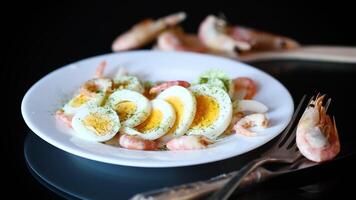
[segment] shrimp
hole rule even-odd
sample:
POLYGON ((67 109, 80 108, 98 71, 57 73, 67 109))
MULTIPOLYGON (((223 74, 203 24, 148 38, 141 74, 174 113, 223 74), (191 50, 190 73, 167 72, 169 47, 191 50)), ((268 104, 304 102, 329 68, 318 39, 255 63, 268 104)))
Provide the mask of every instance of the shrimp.
POLYGON ((226 135, 234 131, 232 130, 238 129, 238 133, 239 132, 247 133, 247 134, 244 135, 254 135, 251 131, 245 130, 247 129, 240 125, 244 122, 243 121, 238 124, 236 123, 239 121, 245 116, 246 116, 246 113, 252 114, 253 113, 265 113, 268 111, 268 107, 263 104, 260 102, 253 100, 236 100, 232 103, 233 105, 233 114, 232 119, 228 128, 226 131, 226 135))
POLYGON ((208 145, 213 143, 212 141, 207 138, 203 136, 194 135, 190 135, 188 136, 181 136, 173 139, 169 141, 166 145, 169 150, 189 150, 202 149, 207 147, 208 145))
POLYGON ((97 68, 95 74, 95 78, 85 82, 80 88, 80 93, 86 96, 90 97, 94 97, 100 92, 108 92, 112 91, 114 85, 111 79, 105 78, 103 78, 104 71, 106 67, 107 64, 106 61, 102 61, 97 68))
POLYGON ((175 80, 177 81, 168 81, 153 87, 150 89, 149 94, 155 94, 160 92, 170 87, 178 85, 179 86, 185 87, 186 88, 190 87, 190 83, 185 81, 179 80, 175 80))
POLYGON ((128 149, 141 150, 155 150, 158 148, 158 144, 156 141, 152 140, 146 140, 141 138, 137 136, 133 136, 125 134, 124 133, 121 137, 120 135, 119 144, 123 147, 128 149))
POLYGON ((166 31, 160 34, 158 38, 156 48, 160 50, 167 51, 190 51, 195 52, 206 53, 208 50, 205 46, 199 39, 196 35, 184 33, 181 29, 176 29, 172 30, 166 31))
POLYGON ((237 100, 233 102, 234 109, 239 112, 243 112, 258 113, 264 113, 268 111, 268 107, 262 103, 258 101, 252 100, 237 100))
POLYGON ((102 61, 102 63, 101 61, 95 72, 95 78, 102 78, 104 74, 104 71, 107 65, 107 62, 106 61, 102 61))
POLYGON ((151 42, 162 32, 168 28, 176 25, 183 21, 186 17, 186 14, 183 12, 179 12, 159 19, 157 20, 147 19, 137 24, 125 33, 117 37, 114 41, 112 45, 112 51, 120 51, 133 49, 141 47, 151 42))
POLYGON ((274 50, 289 50, 298 48, 300 46, 298 42, 290 38, 253 29, 235 25, 236 26, 227 25, 226 21, 218 18, 210 14, 201 24, 199 30, 199 37, 206 46, 210 48, 219 52, 225 52, 226 55, 235 57, 237 56, 236 52, 245 52, 251 50, 259 51, 274 50))
POLYGON ((227 34, 231 36, 234 40, 238 41, 242 41, 246 42, 251 45, 251 50, 263 51, 270 50, 288 50, 297 48, 300 46, 296 41, 286 37, 269 33, 267 32, 258 31, 254 29, 249 28, 240 26, 230 26, 228 27, 227 28, 227 34))
POLYGON ((234 109, 233 112, 232 118, 230 123, 228 127, 223 133, 224 136, 227 136, 233 134, 234 130, 233 128, 234 126, 239 120, 243 118, 245 114, 242 112, 238 112, 238 111, 234 109))
POLYGON ((235 92, 235 94, 234 96, 239 99, 252 99, 256 93, 257 91, 257 86, 255 82, 251 79, 246 77, 240 77, 233 80, 235 92))
POLYGON ((222 54, 226 54, 236 58, 237 54, 236 51, 247 51, 252 47, 247 42, 236 40, 227 33, 227 29, 225 21, 214 16, 209 14, 201 24, 198 31, 198 35, 200 40, 209 48, 213 51, 222 52, 222 54))
POLYGON ((321 162, 333 159, 340 151, 340 146, 337 128, 336 126, 335 119, 331 120, 330 116, 326 114, 326 111, 323 105, 323 102, 325 95, 321 96, 318 95, 315 99, 310 102, 307 108, 303 114, 299 122, 297 127, 296 138, 296 142, 299 149, 302 154, 307 158, 315 162, 321 162))
POLYGON ((262 127, 263 128, 267 128, 268 124, 268 120, 265 114, 258 113, 256 114, 251 114, 246 116, 241 119, 234 125, 233 129, 237 134, 241 134, 247 136, 254 136, 257 134, 247 129, 256 126, 262 127))
POLYGON ((71 115, 69 115, 65 114, 63 110, 61 109, 60 109, 56 111, 55 116, 67 126, 70 128, 72 128, 72 120, 73 116, 71 115))

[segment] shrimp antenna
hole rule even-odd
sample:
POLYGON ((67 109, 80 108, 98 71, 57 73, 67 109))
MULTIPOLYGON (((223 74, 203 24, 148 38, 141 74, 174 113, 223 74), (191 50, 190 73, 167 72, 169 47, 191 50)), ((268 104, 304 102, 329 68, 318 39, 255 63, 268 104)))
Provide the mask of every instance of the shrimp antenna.
POLYGON ((325 106, 325 111, 327 111, 331 103, 331 98, 329 98, 325 104, 325 105, 324 108, 325 106))

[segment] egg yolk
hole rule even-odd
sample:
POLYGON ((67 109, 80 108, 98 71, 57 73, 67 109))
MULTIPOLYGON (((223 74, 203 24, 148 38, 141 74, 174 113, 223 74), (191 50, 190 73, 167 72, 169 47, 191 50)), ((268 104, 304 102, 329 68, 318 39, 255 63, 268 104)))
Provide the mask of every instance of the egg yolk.
POLYGON ((127 88, 128 84, 129 86, 129 81, 122 81, 122 82, 115 84, 115 88, 119 89, 123 89, 127 88))
POLYGON ((94 129, 95 133, 98 135, 104 135, 110 131, 112 129, 113 125, 109 117, 102 115, 98 113, 93 113, 84 118, 83 122, 85 126, 94 129))
POLYGON ((174 132, 177 128, 180 123, 181 123, 183 115, 184 107, 184 106, 183 102, 179 98, 175 96, 171 96, 166 99, 165 100, 171 104, 175 111, 176 115, 176 120, 173 126, 169 131, 167 134, 170 134, 174 132))
POLYGON ((74 107, 78 107, 82 105, 88 101, 89 101, 89 97, 85 95, 81 94, 78 95, 72 99, 71 104, 70 102, 70 106, 74 107))
POLYGON ((136 127, 136 130, 142 133, 148 132, 158 127, 159 127, 160 124, 162 120, 163 115, 161 111, 157 109, 153 109, 153 110, 148 118, 141 124, 136 127))
POLYGON ((125 102, 121 102, 116 105, 116 110, 118 114, 121 121, 125 121, 126 120, 132 116, 136 110, 136 104, 132 102, 128 101, 123 101, 125 102))
POLYGON ((219 115, 219 106, 217 102, 212 97, 203 95, 196 95, 197 108, 195 117, 191 126, 191 128, 201 128, 208 127, 216 120, 219 115))

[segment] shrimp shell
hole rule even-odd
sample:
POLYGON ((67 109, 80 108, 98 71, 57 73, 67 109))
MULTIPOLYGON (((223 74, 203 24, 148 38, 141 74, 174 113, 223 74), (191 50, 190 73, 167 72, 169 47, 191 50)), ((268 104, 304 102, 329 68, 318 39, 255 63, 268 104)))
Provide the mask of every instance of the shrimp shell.
POLYGON ((333 159, 340 151, 340 144, 335 119, 331 120, 330 116, 326 114, 326 111, 323 105, 323 102, 325 95, 321 96, 318 95, 315 99, 310 102, 308 106, 300 120, 297 127, 296 138, 297 145, 301 153, 307 158, 315 162, 322 162, 333 159))
POLYGON ((190 135, 188 136, 181 136, 173 139, 169 141, 166 145, 169 150, 189 150, 202 149, 207 147, 208 145, 213 143, 212 141, 207 138, 203 136, 194 135, 190 135))
POLYGON ((133 49, 141 47, 151 42, 162 32, 168 28, 176 25, 181 22, 186 18, 186 14, 184 12, 180 12, 155 20, 147 19, 139 23, 134 26, 128 31, 123 34, 118 36, 114 41, 112 45, 112 51, 120 51, 133 49))
POLYGON ((137 136, 132 136, 130 135, 124 134, 120 136, 119 142, 120 146, 121 146, 128 149, 139 150, 155 150, 158 148, 158 144, 156 141, 146 140, 141 138, 137 136))
POLYGON ((254 136, 257 134, 247 129, 256 126, 262 127, 263 128, 267 128, 269 122, 265 114, 257 113, 258 114, 253 114, 247 115, 241 119, 234 125, 233 130, 235 130, 236 133, 239 134, 247 136, 254 136))
POLYGON ((208 50, 203 43, 199 40, 198 36, 191 34, 184 33, 183 30, 179 29, 174 29, 172 30, 166 31, 159 35, 156 48, 160 50, 167 51, 190 51, 194 52, 207 53, 208 50))

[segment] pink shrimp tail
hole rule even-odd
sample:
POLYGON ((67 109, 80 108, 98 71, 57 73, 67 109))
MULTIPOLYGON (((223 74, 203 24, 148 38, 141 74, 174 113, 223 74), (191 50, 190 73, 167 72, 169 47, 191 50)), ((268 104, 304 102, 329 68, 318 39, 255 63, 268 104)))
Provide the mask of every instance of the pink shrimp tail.
POLYGON ((170 150, 193 150, 206 148, 208 145, 212 143, 212 141, 208 139, 203 136, 198 136, 193 135, 189 136, 181 136, 177 138, 175 138, 169 141, 166 145, 166 147, 170 150))
POLYGON ((121 146, 128 149, 139 150, 156 150, 158 146, 157 142, 155 141, 147 140, 140 138, 136 136, 133 136, 125 134, 120 137, 119 142, 121 146))
POLYGON ((178 85, 179 86, 185 87, 186 88, 190 86, 190 83, 185 81, 177 80, 175 81, 171 81, 165 82, 150 89, 149 93, 152 94, 158 93, 170 87, 178 85))
POLYGON ((106 61, 102 61, 97 68, 95 74, 95 78, 102 78, 104 73, 104 71, 107 65, 107 62, 106 61))
POLYGON ((72 128, 72 120, 73 116, 67 115, 65 114, 63 110, 62 111, 61 109, 57 111, 56 114, 57 119, 58 119, 64 123, 67 127, 72 128))

